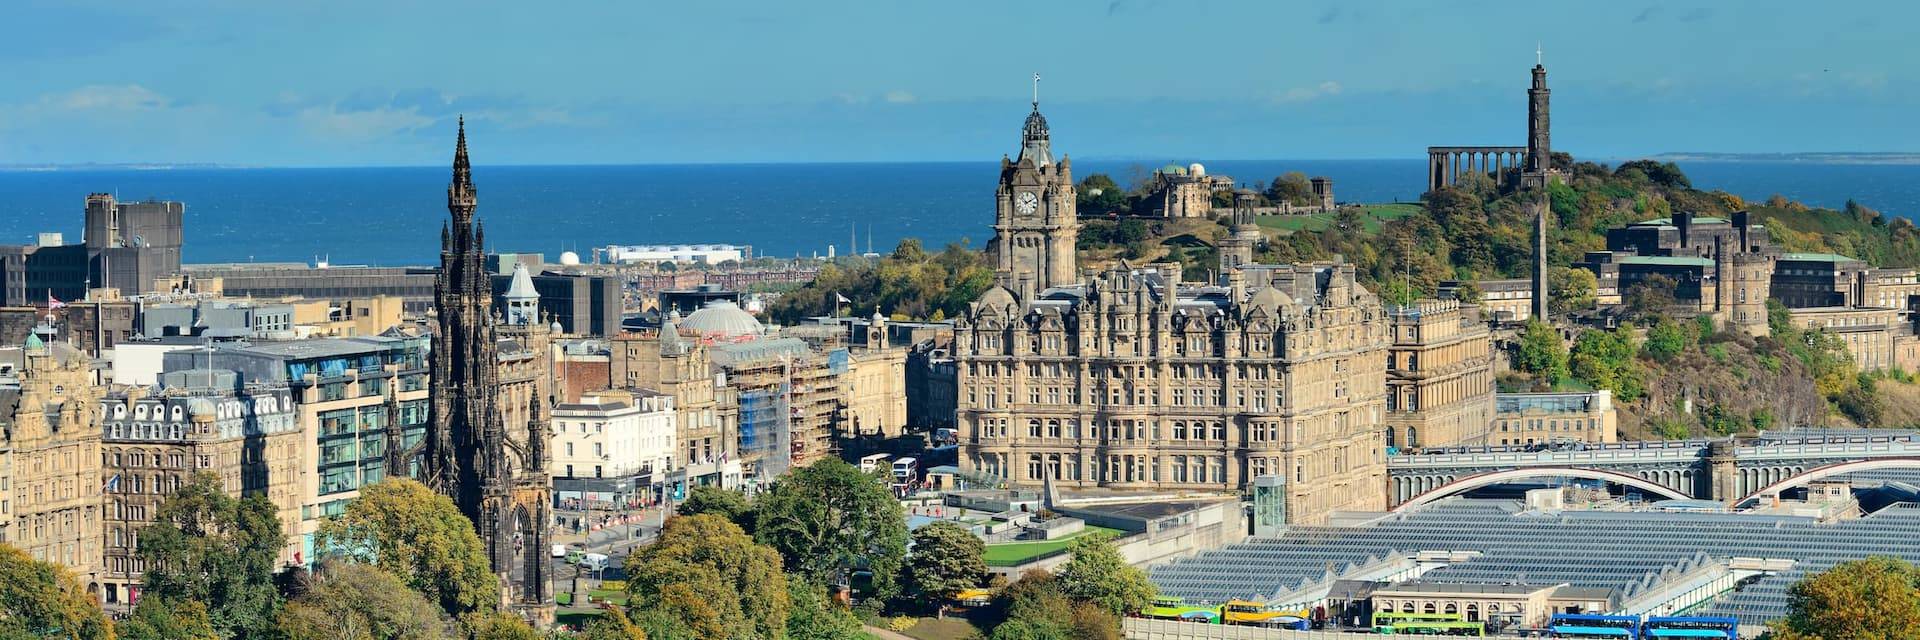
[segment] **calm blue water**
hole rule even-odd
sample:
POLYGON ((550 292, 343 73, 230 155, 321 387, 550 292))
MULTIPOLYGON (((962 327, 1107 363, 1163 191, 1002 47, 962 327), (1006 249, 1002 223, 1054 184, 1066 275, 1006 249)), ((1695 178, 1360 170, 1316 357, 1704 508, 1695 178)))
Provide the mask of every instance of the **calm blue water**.
MULTIPOLYGON (((850 227, 857 225, 860 250, 865 250, 870 228, 874 247, 884 251, 903 237, 918 237, 933 247, 965 239, 978 248, 989 238, 996 165, 977 163, 475 167, 481 216, 495 250, 545 252, 552 260, 561 250, 618 244, 717 242, 752 245, 758 255, 824 254, 829 243, 846 253, 850 227)), ((79 242, 84 195, 93 191, 116 192, 122 200, 157 198, 187 203, 185 259, 190 262, 303 261, 326 255, 335 264, 429 264, 437 259, 437 228, 445 218, 446 168, 120 170, 0 173, 0 244, 29 242, 37 231, 64 231, 69 242, 79 242)), ((1837 207, 1850 197, 1881 210, 1909 216, 1920 209, 1920 166, 1689 163, 1683 166, 1699 188, 1721 188, 1752 199, 1779 193, 1814 204, 1837 207)), ((1373 202, 1415 199, 1424 187, 1422 160, 1208 162, 1208 171, 1262 183, 1290 170, 1333 177, 1339 200, 1373 202)), ((1082 161, 1075 166, 1077 177, 1104 171, 1121 183, 1161 162, 1082 161)))

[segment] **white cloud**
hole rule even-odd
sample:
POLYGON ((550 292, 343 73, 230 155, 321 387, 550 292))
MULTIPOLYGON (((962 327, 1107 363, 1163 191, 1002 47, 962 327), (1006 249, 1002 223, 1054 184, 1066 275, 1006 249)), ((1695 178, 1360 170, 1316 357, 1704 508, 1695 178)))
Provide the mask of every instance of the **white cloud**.
POLYGON ((377 139, 430 125, 436 120, 410 109, 404 110, 386 108, 360 111, 343 112, 330 107, 310 107, 297 113, 298 122, 308 131, 324 138, 334 139, 341 138, 364 140, 377 139))
POLYGON ((130 111, 163 109, 171 106, 171 100, 141 85, 129 84, 125 85, 89 85, 64 93, 41 96, 41 104, 47 107, 71 110, 97 110, 130 111))
POLYGON ((1286 104, 1307 102, 1330 96, 1338 95, 1342 91, 1342 87, 1338 82, 1329 80, 1310 87, 1297 87, 1290 89, 1273 100, 1277 103, 1286 104))
POLYGON ((905 104, 917 101, 917 97, 912 93, 902 90, 895 90, 887 92, 884 96, 884 100, 889 103, 896 104, 905 104))

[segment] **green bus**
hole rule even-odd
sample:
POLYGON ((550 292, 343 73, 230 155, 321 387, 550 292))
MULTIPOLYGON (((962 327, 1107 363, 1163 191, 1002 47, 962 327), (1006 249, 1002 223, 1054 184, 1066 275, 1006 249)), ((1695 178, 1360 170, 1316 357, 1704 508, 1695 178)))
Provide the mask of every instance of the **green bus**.
POLYGON ((1152 618, 1216 624, 1221 622, 1221 605, 1197 605, 1185 603, 1183 599, 1170 597, 1159 597, 1154 599, 1150 605, 1141 611, 1141 615, 1152 618))
POLYGON ((1485 636, 1484 622, 1448 621, 1408 621, 1385 626, 1376 626, 1375 631, 1382 634, 1458 636, 1481 637, 1485 636))

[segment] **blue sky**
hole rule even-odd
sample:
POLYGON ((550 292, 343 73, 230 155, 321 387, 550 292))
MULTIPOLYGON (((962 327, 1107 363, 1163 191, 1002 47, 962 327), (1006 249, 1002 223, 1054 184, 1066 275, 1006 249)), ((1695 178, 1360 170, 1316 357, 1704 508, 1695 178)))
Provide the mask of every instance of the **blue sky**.
POLYGON ((1165 159, 1418 157, 1429 144, 1522 144, 1527 71, 1541 42, 1552 77, 1556 148, 1587 157, 1615 158, 1671 151, 1920 151, 1920 47, 1908 32, 1920 16, 1916 2, 1410 1, 1003 0, 466 2, 122 2, 0 0, 9 28, 0 49, 0 163, 201 162, 279 166, 434 164, 445 162, 455 113, 468 114, 478 161, 506 164, 951 160, 992 159, 1013 150, 1034 71, 1043 74, 1041 97, 1060 149, 1079 157, 1165 159))

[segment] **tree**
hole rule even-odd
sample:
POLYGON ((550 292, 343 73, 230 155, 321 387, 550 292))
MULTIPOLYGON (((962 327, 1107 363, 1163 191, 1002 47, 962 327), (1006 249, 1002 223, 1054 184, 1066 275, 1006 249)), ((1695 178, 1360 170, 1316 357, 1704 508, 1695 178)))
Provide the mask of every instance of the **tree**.
POLYGON ((1920 640, 1920 569, 1900 559, 1888 557, 1871 557, 1837 565, 1827 571, 1805 578, 1790 589, 1788 617, 1770 623, 1773 638, 1780 640, 1840 640, 1845 639, 1920 640))
POLYGON ((869 637, 864 632, 859 618, 841 604, 829 598, 823 589, 800 581, 791 581, 788 586, 791 605, 787 625, 787 640, 862 640, 869 637))
POLYGON ((1042 570, 1031 570, 1003 591, 1000 606, 1005 607, 1003 622, 994 628, 990 638, 994 640, 1121 640, 1120 617, 1097 603, 1075 600, 1068 595, 1062 580, 1042 570))
POLYGON ((998 605, 1005 609, 1002 623, 993 630, 991 640, 1068 640, 1071 632, 1073 603, 1065 594, 1057 578, 1043 570, 1034 569, 1027 572, 1021 578, 1003 590, 998 605))
POLYGON ((1691 339, 1685 327, 1667 316, 1660 316, 1648 331, 1644 349, 1648 356, 1657 361, 1667 362, 1690 346, 1691 339))
POLYGON ((1268 199, 1276 203, 1285 202, 1302 205, 1310 204, 1313 199, 1311 187, 1311 181, 1303 172, 1293 171, 1274 178, 1265 194, 1268 199))
POLYGON ((194 601, 207 605, 209 621, 221 637, 257 637, 269 634, 282 601, 273 581, 277 555, 286 543, 276 507, 261 494, 237 499, 226 494, 213 474, 199 473, 159 505, 153 522, 140 531, 137 553, 148 568, 144 576, 144 595, 176 602, 194 601))
POLYGON ((348 561, 332 561, 319 571, 312 590, 308 594, 287 603, 278 617, 278 629, 284 640, 333 640, 342 638, 378 640, 438 640, 447 638, 447 626, 439 606, 408 587, 396 576, 374 565, 348 561))
POLYGON ((0 544, 0 637, 53 638, 68 640, 110 640, 114 637, 112 626, 90 595, 71 572, 57 564, 35 560, 22 551, 8 544, 0 544))
POLYGON ((674 513, 681 515, 715 514, 740 525, 745 529, 751 527, 753 519, 752 505, 743 493, 711 485, 702 485, 694 488, 688 495, 687 499, 676 506, 674 513))
POLYGON ((1590 309, 1594 307, 1596 300, 1597 280, 1593 273, 1587 269, 1564 267, 1553 267, 1549 269, 1550 307, 1554 313, 1564 313, 1590 309))
POLYGON ((464 636, 469 640, 543 640, 543 635, 535 630, 520 618, 507 613, 495 611, 473 612, 460 618, 460 625, 464 636))
POLYGON ((118 637, 122 640, 218 640, 220 637, 209 620, 206 606, 202 603, 194 601, 175 602, 156 597, 149 596, 140 599, 129 618, 117 624, 118 637))
POLYGON ((872 572, 874 596, 884 599, 892 596, 908 539, 903 509, 879 476, 860 472, 858 468, 837 459, 828 459, 791 472, 760 498, 756 508, 755 538, 782 554, 789 570, 818 585, 843 579, 846 573, 861 568, 872 572))
POLYGON ((1549 385, 1556 384, 1567 377, 1567 351, 1557 331, 1548 324, 1537 319, 1528 322, 1522 334, 1515 364, 1516 369, 1532 374, 1549 385))
POLYGON ((790 602, 779 554, 767 546, 756 544, 739 526, 717 515, 706 514, 671 518, 656 541, 629 556, 626 566, 629 575, 628 589, 635 605, 644 611, 654 611, 679 620, 698 638, 721 640, 776 640, 784 635, 790 602))
POLYGON ((1157 591, 1142 571, 1124 562, 1107 534, 1088 534, 1075 539, 1069 548, 1072 558, 1059 572, 1058 579, 1064 593, 1072 599, 1093 604, 1117 615, 1134 613, 1150 604, 1157 591))
POLYGON ((909 593, 924 603, 932 603, 937 613, 943 616, 946 602, 962 591, 979 586, 988 570, 983 559, 984 543, 961 525, 947 521, 937 521, 912 532, 912 554, 908 561, 903 581, 909 593))
POLYGON ((602 616, 588 624, 581 634, 577 636, 577 640, 648 640, 647 634, 630 620, 623 609, 616 607, 606 608, 602 616))
POLYGON ((448 498, 416 481, 404 478, 390 478, 362 489, 359 497, 348 504, 344 514, 321 525, 316 546, 330 553, 368 559, 404 581, 411 588, 436 603, 451 616, 498 606, 498 583, 473 525, 448 498))

